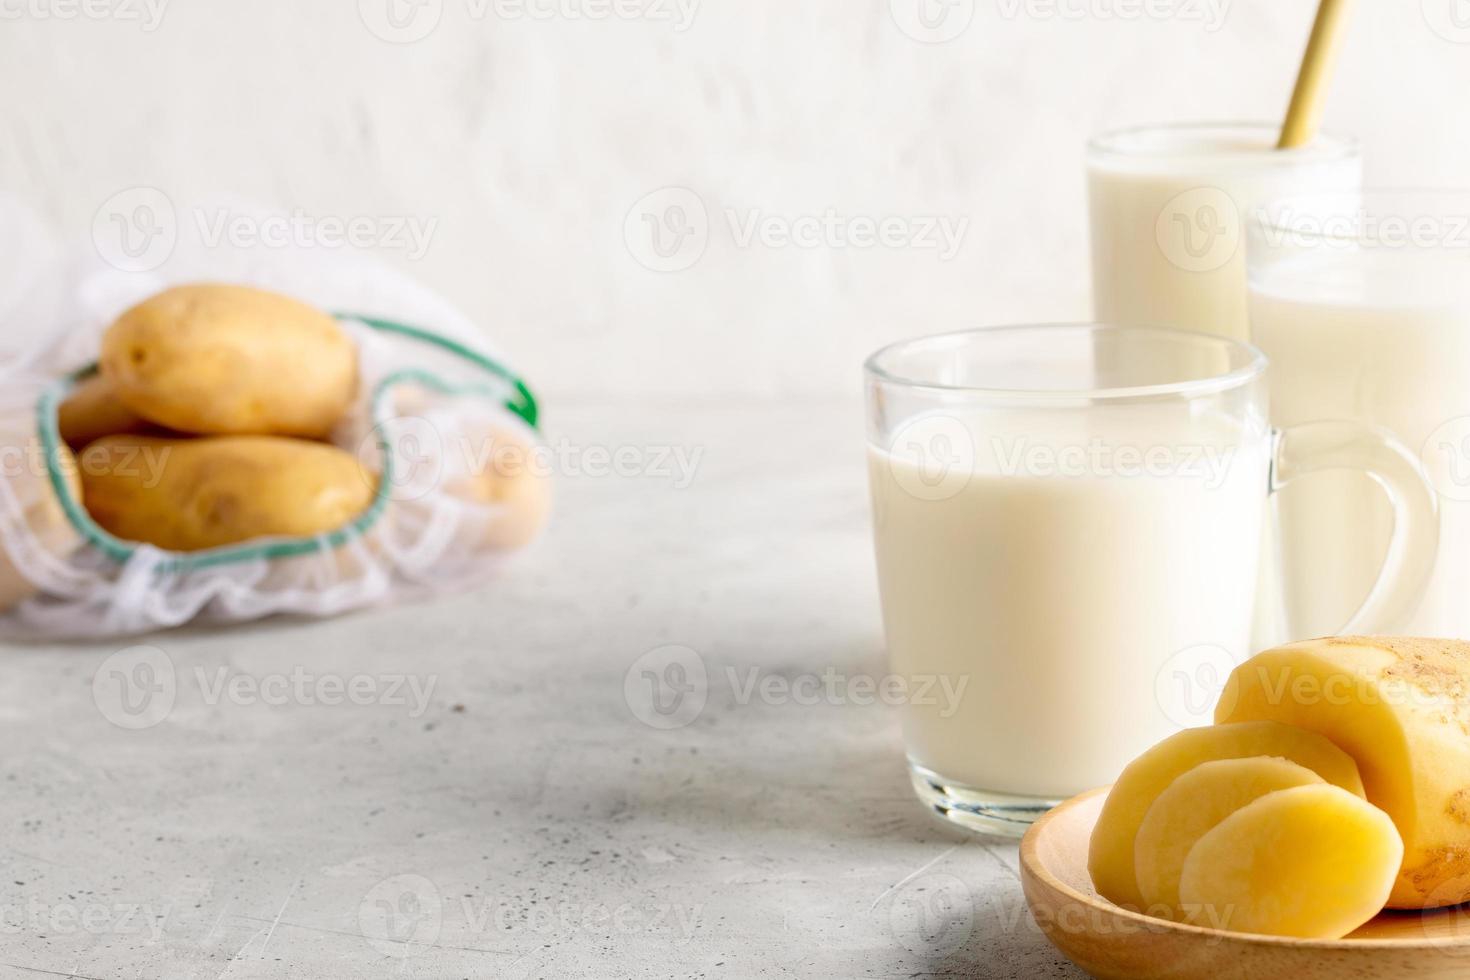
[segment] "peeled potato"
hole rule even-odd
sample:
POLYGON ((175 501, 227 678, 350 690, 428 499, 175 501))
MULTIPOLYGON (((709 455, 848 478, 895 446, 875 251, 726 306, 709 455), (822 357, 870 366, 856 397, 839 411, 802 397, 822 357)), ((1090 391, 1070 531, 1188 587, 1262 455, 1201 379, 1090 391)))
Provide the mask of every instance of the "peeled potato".
POLYGON ((1269 719, 1300 726, 1328 737, 1357 759, 1368 800, 1392 816, 1404 843, 1404 860, 1388 903, 1394 908, 1435 908, 1470 901, 1470 644, 1461 641, 1371 637, 1338 637, 1296 643, 1263 652, 1234 670, 1216 710, 1217 722, 1269 719))
POLYGON ((1361 795, 1362 785, 1354 760, 1322 735, 1284 724, 1263 721, 1185 730, 1156 745, 1126 767, 1108 795, 1090 840, 1088 867, 1097 892, 1120 906, 1144 907, 1136 877, 1135 840, 1150 806, 1175 779, 1205 761, 1266 755, 1285 758, 1314 771, 1329 782, 1361 795))
POLYGON ((112 382, 99 373, 77 384, 58 408, 58 421, 61 438, 74 449, 79 449, 103 436, 140 432, 148 427, 148 423, 119 400, 116 389, 112 382))
POLYGON ((1175 779, 1150 806, 1136 836, 1135 865, 1138 886, 1149 914, 1178 919, 1182 917, 1179 883, 1184 863, 1195 843, 1216 825, 1242 807, 1267 794, 1299 786, 1325 783, 1316 772, 1283 758, 1253 757, 1204 762, 1175 779))
POLYGON ((199 434, 259 434, 325 438, 344 415, 357 386, 357 352, 345 331, 328 314, 285 296, 244 286, 203 284, 175 287, 152 297, 124 312, 103 336, 100 366, 125 406, 150 421, 180 432, 199 434))
POLYGON ((1368 921, 1382 909, 1393 886, 1404 847, 1391 818, 1377 807, 1338 787, 1324 784, 1297 787, 1270 793, 1235 811, 1201 837, 1185 860, 1180 879, 1180 899, 1193 924, 1234 931, 1311 939, 1339 939, 1368 921))
POLYGON ((231 437, 171 439, 142 436, 108 436, 90 445, 81 456, 85 505, 97 523, 119 538, 149 543, 169 551, 196 551, 264 537, 301 537, 328 533, 349 524, 371 505, 378 478, 364 470, 353 455, 331 445, 279 437, 231 437))

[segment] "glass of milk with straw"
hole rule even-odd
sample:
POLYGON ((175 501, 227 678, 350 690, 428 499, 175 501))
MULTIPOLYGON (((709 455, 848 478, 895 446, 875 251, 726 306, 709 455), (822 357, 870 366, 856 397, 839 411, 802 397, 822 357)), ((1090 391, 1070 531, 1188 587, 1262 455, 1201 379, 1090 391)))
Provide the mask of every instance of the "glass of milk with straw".
MULTIPOLYGON (((1285 149, 1277 148, 1282 130, 1278 124, 1216 122, 1142 127, 1106 133, 1093 139, 1087 147, 1094 313, 1102 321, 1183 329, 1248 340, 1246 230, 1253 215, 1273 199, 1302 192, 1353 200, 1361 183, 1361 157, 1356 141, 1319 134, 1303 134, 1304 145, 1285 149)), ((1263 563, 1253 643, 1260 648, 1291 638, 1274 576, 1279 564, 1272 559, 1263 563)), ((1277 551, 1274 519, 1263 530, 1261 550, 1271 557, 1277 551)))
POLYGON ((1298 193, 1354 192, 1361 182, 1361 158, 1355 141, 1320 135, 1303 148, 1276 150, 1279 123, 1201 123, 1138 128, 1106 133, 1090 141, 1087 158, 1095 319, 1106 322, 1192 330, 1248 340, 1245 227, 1252 214, 1272 200, 1298 193))

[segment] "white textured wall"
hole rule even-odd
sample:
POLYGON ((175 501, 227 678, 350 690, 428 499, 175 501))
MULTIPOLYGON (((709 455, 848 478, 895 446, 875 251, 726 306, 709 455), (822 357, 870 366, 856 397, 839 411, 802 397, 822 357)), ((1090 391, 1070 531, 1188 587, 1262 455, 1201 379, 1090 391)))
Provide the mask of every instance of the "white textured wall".
MULTIPOLYGON (((1315 4, 1300 0, 1146 0, 1155 17, 1117 17, 1145 0, 534 0, 478 0, 141 0, 0 0, 0 184, 31 203, 60 237, 87 242, 100 207, 135 204, 140 185, 163 191, 183 238, 200 235, 192 202, 232 197, 321 219, 371 218, 370 238, 402 216, 434 231, 421 255, 405 244, 383 249, 384 258, 439 290, 476 317, 548 393, 565 397, 639 391, 786 396, 853 386, 861 354, 883 340, 967 323, 1084 317, 1088 304, 1081 144, 1097 128, 1159 120, 1276 117, 1283 108, 1315 4), (741 245, 726 211, 786 221, 804 215, 968 222, 959 250, 946 260, 932 248, 741 245), (687 270, 657 272, 635 219, 630 250, 624 217, 646 195, 662 187, 687 188, 709 215, 707 248, 687 270), (924 43, 905 33, 918 3, 950 16, 947 43, 924 43), (390 44, 389 4, 416 19, 390 44), (572 17, 571 13, 644 8, 649 16, 572 17)), ((1329 111, 1329 125, 1365 138, 1371 184, 1470 184, 1470 128, 1463 123, 1470 82, 1470 2, 1453 0, 1362 0, 1329 111)), ((692 206, 687 192, 652 199, 692 206)))

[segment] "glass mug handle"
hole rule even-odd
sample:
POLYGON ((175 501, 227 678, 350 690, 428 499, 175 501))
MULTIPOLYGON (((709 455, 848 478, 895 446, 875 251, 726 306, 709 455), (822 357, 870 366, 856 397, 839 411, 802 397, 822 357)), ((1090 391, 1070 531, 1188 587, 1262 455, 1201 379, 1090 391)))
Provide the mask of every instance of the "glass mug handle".
POLYGON ((1386 493, 1394 514, 1393 533, 1384 563, 1368 596, 1338 634, 1389 633, 1401 628, 1416 607, 1436 561, 1439 537, 1438 496, 1415 456, 1386 428, 1345 421, 1317 421, 1275 430, 1269 493, 1274 494, 1304 474, 1331 469, 1347 469, 1367 473, 1386 493))

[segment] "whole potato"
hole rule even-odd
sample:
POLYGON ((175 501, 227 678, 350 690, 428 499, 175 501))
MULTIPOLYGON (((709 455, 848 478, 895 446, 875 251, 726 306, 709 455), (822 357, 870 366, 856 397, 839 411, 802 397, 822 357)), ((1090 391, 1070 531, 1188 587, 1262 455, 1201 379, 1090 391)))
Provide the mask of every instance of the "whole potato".
POLYGON ((176 431, 198 434, 270 434, 320 438, 328 435, 347 409, 357 386, 357 354, 349 337, 329 315, 294 299, 245 286, 201 284, 170 288, 129 309, 108 329, 102 341, 101 370, 123 404, 145 419, 176 431))
POLYGON ((371 506, 378 478, 364 470, 352 455, 333 446, 284 437, 244 436, 180 439, 141 436, 107 436, 92 444, 80 455, 85 506, 99 525, 122 539, 145 542, 170 551, 197 551, 264 537, 300 537, 328 533, 349 523, 371 506))
POLYGON ((79 383, 58 407, 58 421, 61 438, 74 449, 80 449, 95 440, 107 435, 141 432, 149 427, 147 421, 125 406, 118 397, 115 384, 101 374, 96 374, 79 383))
MULTIPOLYGON (((59 558, 66 558, 81 544, 81 537, 73 528, 49 482, 49 476, 44 467, 44 455, 32 437, 15 451, 4 452, 5 466, 4 478, 9 484, 16 499, 25 503, 24 520, 40 549, 59 558)), ((32 577, 22 572, 20 566, 25 564, 25 556, 12 556, 0 548, 0 612, 6 611, 40 591, 32 577)), ((57 447, 61 470, 74 498, 80 498, 81 492, 75 459, 65 447, 57 447)))
POLYGON ((1403 862, 1388 903, 1391 908, 1419 909, 1452 906, 1470 900, 1470 642, 1422 638, 1342 636, 1302 641, 1261 652, 1232 671, 1216 710, 1217 724, 1269 718, 1329 737, 1358 762, 1368 800, 1388 813, 1396 824, 1405 846, 1403 862))
POLYGON ((550 480, 548 474, 539 471, 531 446, 524 440, 505 428, 495 427, 483 433, 476 447, 479 459, 473 473, 449 483, 445 488, 451 495, 496 508, 499 512, 479 543, 482 547, 494 551, 514 550, 525 546, 538 536, 549 518, 551 506, 550 480))
MULTIPOLYGON (((444 450, 456 456, 443 488, 447 494, 477 505, 495 507, 496 515, 471 545, 491 551, 512 551, 532 542, 546 526, 552 509, 552 476, 524 432, 477 415, 465 419, 461 438, 450 439, 444 450)), ((393 392, 393 407, 397 415, 422 417, 432 412, 439 395, 419 385, 407 384, 393 392)))

